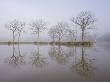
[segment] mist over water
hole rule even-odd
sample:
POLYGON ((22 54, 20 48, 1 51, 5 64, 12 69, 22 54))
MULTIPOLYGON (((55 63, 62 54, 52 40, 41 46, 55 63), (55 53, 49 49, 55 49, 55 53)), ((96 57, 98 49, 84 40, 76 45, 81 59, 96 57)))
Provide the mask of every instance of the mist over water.
POLYGON ((110 82, 110 33, 109 29, 110 25, 110 0, 0 0, 0 56, 0 82, 110 82))
POLYGON ((110 51, 109 48, 107 49, 104 47, 98 44, 97 44, 92 47, 79 47, 75 46, 69 47, 70 46, 43 45, 27 45, 23 44, 25 45, 13 45, 15 46, 9 45, 11 46, 5 45, 0 45, 0 81, 7 82, 37 82, 35 81, 44 82, 62 82, 60 81, 67 82, 71 82, 75 81, 80 82, 95 82, 99 81, 104 82, 109 82, 110 78, 109 79, 110 73, 110 64, 109 66, 110 58, 110 54, 109 56, 110 51))

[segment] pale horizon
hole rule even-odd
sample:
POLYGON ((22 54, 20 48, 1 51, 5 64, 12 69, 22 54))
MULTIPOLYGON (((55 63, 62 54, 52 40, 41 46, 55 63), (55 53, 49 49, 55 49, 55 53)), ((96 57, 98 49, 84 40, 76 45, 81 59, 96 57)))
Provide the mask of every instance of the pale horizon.
MULTIPOLYGON (((48 22, 48 27, 49 27, 56 24, 57 22, 61 21, 65 21, 70 23, 70 18, 74 16, 77 16, 78 13, 82 11, 91 11, 95 16, 98 20, 97 19, 96 25, 97 31, 96 29, 97 35, 99 37, 105 34, 109 34, 110 31, 108 30, 110 25, 109 21, 110 21, 109 15, 110 13, 109 9, 110 1, 108 0, 89 0, 70 0, 37 0, 0 0, 0 9, 2 12, 0 14, 0 19, 1 17, 0 24, 0 29, 1 27, 0 34, 0 38, 1 40, 5 39, 10 40, 12 35, 11 36, 11 32, 5 28, 5 24, 6 24, 14 19, 17 19, 26 22, 27 24, 36 19, 42 18, 48 22)), ((27 39, 31 37, 34 38, 30 31, 28 25, 26 28, 28 32, 23 34, 23 39, 27 39)), ((41 36, 45 35, 44 36, 43 38, 48 38, 48 36, 47 31, 42 33, 41 32, 41 36)))

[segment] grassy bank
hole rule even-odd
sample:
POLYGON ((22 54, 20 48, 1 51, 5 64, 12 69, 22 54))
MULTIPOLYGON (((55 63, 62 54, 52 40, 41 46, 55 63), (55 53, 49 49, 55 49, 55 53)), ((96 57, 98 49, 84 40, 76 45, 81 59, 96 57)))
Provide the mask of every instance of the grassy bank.
POLYGON ((33 44, 37 45, 38 44, 47 45, 48 44, 53 45, 53 44, 57 45, 61 45, 74 46, 89 46, 93 45, 93 42, 87 41, 83 42, 13 42, 15 43, 11 42, 0 42, 0 45, 6 45, 19 44, 33 44))
POLYGON ((72 46, 92 46, 93 44, 93 42, 54 42, 56 43, 52 42, 48 43, 51 44, 61 45, 72 46))

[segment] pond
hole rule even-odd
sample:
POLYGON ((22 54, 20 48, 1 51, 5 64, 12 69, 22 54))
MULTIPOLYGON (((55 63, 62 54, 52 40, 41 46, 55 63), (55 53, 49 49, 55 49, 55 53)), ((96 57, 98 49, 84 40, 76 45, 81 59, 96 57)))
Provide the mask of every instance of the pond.
POLYGON ((36 45, 32 44, 26 45, 28 44, 23 44, 21 45, 0 45, 0 82, 99 82, 97 81, 105 82, 109 82, 110 80, 110 48, 106 47, 105 47, 102 45, 94 45, 93 47, 73 46, 68 46, 50 45, 36 45))

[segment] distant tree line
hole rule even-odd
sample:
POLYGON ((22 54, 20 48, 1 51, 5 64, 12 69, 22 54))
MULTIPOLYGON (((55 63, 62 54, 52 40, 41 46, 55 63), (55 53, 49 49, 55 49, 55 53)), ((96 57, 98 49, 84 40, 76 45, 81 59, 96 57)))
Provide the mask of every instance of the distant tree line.
MULTIPOLYGON (((51 26, 48 30, 48 34, 49 36, 52 40, 52 42, 58 41, 56 42, 61 42, 62 40, 65 36, 69 38, 67 39, 70 39, 71 42, 73 42, 77 40, 78 32, 80 32, 76 29, 79 28, 81 33, 82 34, 78 33, 81 35, 81 40, 82 42, 86 40, 85 39, 86 31, 90 29, 93 29, 93 26, 96 21, 96 19, 92 14, 90 11, 83 11, 79 13, 76 17, 72 17, 70 20, 70 21, 72 24, 72 26, 71 26, 66 22, 62 22, 64 21, 59 22, 55 25, 51 26)), ((21 36, 23 32, 25 32, 24 28, 26 27, 26 23, 18 20, 16 19, 14 19, 14 20, 6 24, 6 28, 12 32, 13 43, 14 41, 15 43, 15 38, 18 38, 18 43, 20 40, 21 36)), ((47 29, 47 22, 42 19, 38 19, 34 21, 33 21, 29 24, 28 24, 30 28, 30 29, 34 35, 36 35, 37 42, 38 40, 39 42, 40 33, 45 30, 47 29)))

